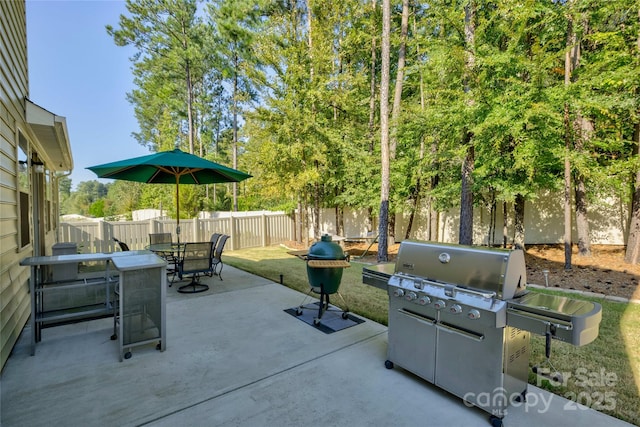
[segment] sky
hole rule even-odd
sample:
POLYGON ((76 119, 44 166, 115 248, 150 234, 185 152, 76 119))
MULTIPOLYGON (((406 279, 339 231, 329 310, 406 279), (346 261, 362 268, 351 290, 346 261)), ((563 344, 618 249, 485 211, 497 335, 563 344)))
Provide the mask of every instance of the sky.
POLYGON ((105 25, 119 26, 119 16, 126 13, 125 1, 111 0, 27 0, 27 39, 29 78, 29 99, 49 111, 66 119, 74 166, 71 178, 74 190, 81 181, 97 180, 104 183, 113 181, 100 179, 86 167, 151 153, 133 138, 132 133, 139 131, 131 104, 126 99, 126 94, 134 88, 130 57, 134 52, 133 48, 116 46, 112 38, 106 32, 105 25))

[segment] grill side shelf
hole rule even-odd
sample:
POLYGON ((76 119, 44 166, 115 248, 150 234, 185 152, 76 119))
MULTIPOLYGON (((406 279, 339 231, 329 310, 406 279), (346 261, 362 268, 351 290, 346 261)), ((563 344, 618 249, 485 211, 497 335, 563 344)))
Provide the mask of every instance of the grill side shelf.
POLYGON ((350 267, 350 263, 345 260, 310 260, 306 262, 310 268, 346 268, 350 267))
MULTIPOLYGON (((544 306, 529 305, 516 301, 509 301, 507 311, 507 324, 542 336, 549 332, 553 338, 579 346, 588 344, 597 338, 602 315, 602 306, 594 302, 589 302, 562 297, 556 297, 545 295, 547 302, 554 302, 554 299, 568 307, 581 307, 578 311, 570 310, 564 312, 544 306)), ((555 307, 560 305, 546 304, 550 307, 555 307)))

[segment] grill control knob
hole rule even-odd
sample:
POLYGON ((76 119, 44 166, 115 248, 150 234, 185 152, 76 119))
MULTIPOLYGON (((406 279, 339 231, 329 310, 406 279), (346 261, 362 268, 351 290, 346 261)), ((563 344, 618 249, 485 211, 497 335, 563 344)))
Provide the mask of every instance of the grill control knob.
POLYGON ((431 301, 431 299, 427 296, 423 296, 419 298, 417 302, 419 303, 417 304, 424 306, 424 305, 428 305, 431 301))
POLYGON ((468 316, 469 319, 475 320, 480 318, 480 313, 477 309, 473 309, 469 311, 467 316, 468 316))
POLYGON ((460 314, 462 311, 462 307, 458 304, 453 304, 449 309, 450 313, 455 314, 460 314))
POLYGON ((403 297, 404 295, 404 290, 399 288, 394 290, 393 295, 396 297, 403 297))
POLYGON ((409 292, 405 295, 405 299, 408 301, 412 301, 417 299, 417 294, 414 292, 409 292))
POLYGON ((446 307, 446 303, 442 300, 436 300, 433 305, 435 309, 439 310, 444 308, 446 307))

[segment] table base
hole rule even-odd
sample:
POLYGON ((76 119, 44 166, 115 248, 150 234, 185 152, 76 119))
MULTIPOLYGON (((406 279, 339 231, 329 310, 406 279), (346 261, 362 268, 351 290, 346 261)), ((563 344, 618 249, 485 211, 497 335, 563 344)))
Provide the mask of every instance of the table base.
POLYGON ((194 282, 193 282, 186 285, 180 286, 177 291, 180 293, 198 293, 207 291, 209 288, 209 286, 205 284, 194 282))

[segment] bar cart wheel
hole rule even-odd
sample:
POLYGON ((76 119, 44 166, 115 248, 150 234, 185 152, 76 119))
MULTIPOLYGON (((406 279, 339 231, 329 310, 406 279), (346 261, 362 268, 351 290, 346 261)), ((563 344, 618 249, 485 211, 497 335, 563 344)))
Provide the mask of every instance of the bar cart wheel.
POLYGON ((302 315, 303 312, 301 307, 298 307, 296 310, 296 315, 298 316, 302 315))
POLYGON ((388 360, 386 360, 385 363, 385 367, 388 369, 393 369, 394 367, 394 363, 392 361, 388 360))
POLYGON ((342 319, 343 319, 347 320, 349 317, 347 312, 346 311, 341 314, 342 319))
POLYGON ((110 336, 110 340, 112 340, 112 341, 117 339, 117 334, 113 334, 110 336))
POLYGON ((132 355, 131 351, 127 351, 124 355, 124 359, 129 359, 133 356, 132 355))
POLYGON ((318 318, 314 318, 313 323, 313 324, 317 326, 318 325, 320 324, 320 319, 318 318))
POLYGON ((156 350, 161 350, 161 342, 159 342, 156 346, 156 350))
POLYGON ((502 418, 496 417, 498 416, 491 415, 489 419, 490 422, 492 427, 502 427, 503 425, 503 423, 502 418))

